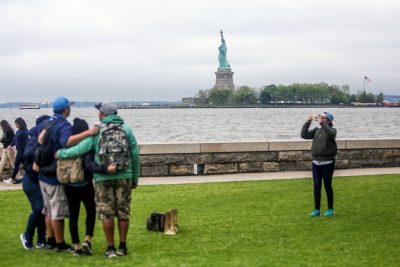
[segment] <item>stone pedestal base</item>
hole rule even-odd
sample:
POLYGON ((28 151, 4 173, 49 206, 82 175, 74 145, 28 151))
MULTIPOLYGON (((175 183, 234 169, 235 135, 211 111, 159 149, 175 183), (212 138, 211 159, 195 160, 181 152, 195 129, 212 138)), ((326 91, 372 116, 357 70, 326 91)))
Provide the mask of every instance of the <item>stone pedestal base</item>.
POLYGON ((216 77, 216 83, 214 87, 214 88, 227 89, 234 89, 235 87, 233 81, 233 74, 235 73, 230 70, 232 69, 218 69, 216 73, 215 71, 216 77))

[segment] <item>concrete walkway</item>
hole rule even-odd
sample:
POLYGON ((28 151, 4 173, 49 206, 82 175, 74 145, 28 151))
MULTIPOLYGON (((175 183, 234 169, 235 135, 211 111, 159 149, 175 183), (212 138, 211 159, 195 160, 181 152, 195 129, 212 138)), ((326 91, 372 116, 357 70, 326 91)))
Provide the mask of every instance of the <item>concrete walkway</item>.
MULTIPOLYGON (((159 177, 144 177, 139 180, 139 185, 152 185, 175 184, 190 184, 201 183, 224 182, 249 181, 268 180, 294 179, 305 178, 311 178, 312 176, 310 171, 295 171, 291 172, 279 172, 257 173, 247 173, 233 174, 213 175, 191 176, 181 176, 159 177)), ((400 167, 393 168, 375 168, 353 169, 336 170, 334 174, 335 177, 351 176, 377 175, 386 174, 399 174, 400 178, 400 167)), ((10 185, 0 181, 0 190, 14 190, 22 188, 21 184, 17 185, 10 185)))

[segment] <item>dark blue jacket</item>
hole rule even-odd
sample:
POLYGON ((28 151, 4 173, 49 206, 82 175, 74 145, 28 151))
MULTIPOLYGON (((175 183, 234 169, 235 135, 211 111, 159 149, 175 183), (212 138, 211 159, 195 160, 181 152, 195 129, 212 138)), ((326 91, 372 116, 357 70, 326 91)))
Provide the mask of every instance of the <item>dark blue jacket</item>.
POLYGON ((29 137, 29 133, 27 129, 26 128, 24 129, 17 130, 17 131, 13 140, 11 144, 9 145, 14 146, 15 146, 18 153, 23 153, 25 147, 28 141, 29 137))
MULTIPOLYGON (((53 126, 51 132, 51 140, 52 152, 54 155, 56 151, 62 148, 66 147, 67 142, 69 138, 72 134, 72 126, 62 115, 54 114, 51 118, 45 121, 38 125, 38 132, 40 133, 52 120, 59 119, 60 121, 53 126)), ((42 168, 39 174, 39 180, 48 184, 55 185, 59 184, 55 173, 52 175, 45 174, 44 170, 42 168)))

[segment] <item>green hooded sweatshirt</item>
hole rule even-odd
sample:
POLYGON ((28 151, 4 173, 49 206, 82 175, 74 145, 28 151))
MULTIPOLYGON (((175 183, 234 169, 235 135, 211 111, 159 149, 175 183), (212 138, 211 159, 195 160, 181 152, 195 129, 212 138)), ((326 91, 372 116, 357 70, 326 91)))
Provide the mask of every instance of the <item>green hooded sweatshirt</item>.
MULTIPOLYGON (((101 181, 113 180, 118 179, 131 179, 137 183, 140 171, 139 154, 139 150, 137 142, 135 137, 130 127, 124 124, 123 120, 120 116, 116 115, 109 115, 100 121, 105 124, 111 123, 116 124, 122 124, 122 126, 127 135, 130 142, 131 156, 131 162, 128 168, 124 170, 120 170, 114 173, 102 174, 98 173, 94 173, 94 179, 96 182, 101 181)), ((100 134, 90 137, 84 139, 76 145, 70 148, 62 149, 57 151, 57 158, 73 158, 81 156, 94 149, 95 153, 95 161, 99 164, 99 148, 100 134)))

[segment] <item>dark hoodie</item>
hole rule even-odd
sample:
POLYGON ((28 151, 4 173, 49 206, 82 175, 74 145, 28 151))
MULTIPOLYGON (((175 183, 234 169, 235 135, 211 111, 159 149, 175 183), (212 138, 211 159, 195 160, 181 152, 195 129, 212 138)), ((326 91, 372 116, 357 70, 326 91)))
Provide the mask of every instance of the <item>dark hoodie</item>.
POLYGON ((10 145, 16 147, 17 153, 23 153, 24 151, 24 149, 28 141, 29 137, 29 131, 25 128, 17 130, 15 137, 10 145))
POLYGON ((12 146, 16 146, 17 152, 21 154, 23 154, 24 149, 29 138, 29 131, 27 130, 27 126, 25 121, 21 118, 17 118, 15 121, 16 124, 18 124, 19 128, 16 133, 15 136, 15 137, 10 145, 12 146))
POLYGON ((23 157, 23 161, 25 172, 25 176, 37 182, 38 180, 37 175, 38 177, 38 173, 34 172, 32 169, 33 162, 35 151, 38 145, 38 141, 37 141, 39 133, 38 125, 45 120, 49 118, 49 116, 45 115, 43 115, 36 120, 36 126, 32 127, 29 131, 29 135, 30 137, 25 147, 23 157))

